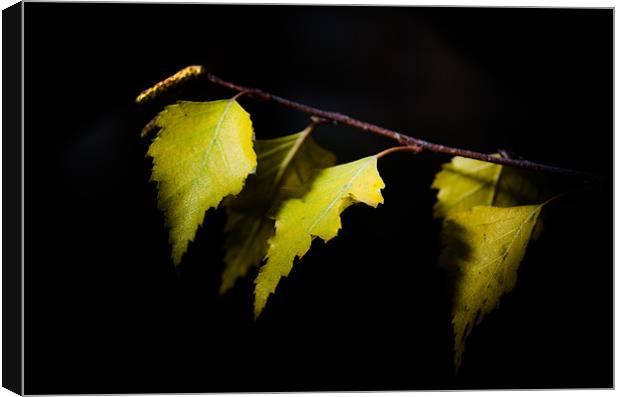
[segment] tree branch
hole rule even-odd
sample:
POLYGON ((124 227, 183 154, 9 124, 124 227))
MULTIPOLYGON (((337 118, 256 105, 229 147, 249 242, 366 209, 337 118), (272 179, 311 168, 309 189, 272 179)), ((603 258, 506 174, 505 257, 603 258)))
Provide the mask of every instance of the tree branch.
POLYGON ((356 119, 343 114, 319 109, 272 94, 256 88, 245 87, 222 79, 210 73, 206 73, 204 67, 195 65, 187 67, 170 78, 141 94, 139 102, 149 98, 156 93, 185 80, 189 76, 205 75, 210 82, 239 92, 239 95, 251 96, 263 100, 272 101, 289 108, 306 113, 325 122, 350 126, 359 129, 392 139, 404 147, 410 147, 412 151, 419 152, 426 151, 470 158, 488 162, 542 172, 584 178, 590 180, 604 181, 602 177, 590 173, 547 165, 534 162, 519 157, 505 154, 498 156, 434 143, 402 134, 396 131, 356 119), (181 77, 174 79, 176 75, 181 75, 181 77))
POLYGON ((208 72, 207 77, 212 83, 232 89, 263 100, 272 101, 289 108, 328 120, 335 124, 346 125, 393 139, 402 146, 418 147, 414 151, 418 152, 427 151, 453 155, 475 159, 498 164, 527 169, 535 171, 600 180, 600 176, 585 172, 541 164, 524 159, 505 156, 500 157, 492 155, 459 148, 456 148, 434 143, 402 134, 393 130, 359 120, 343 114, 319 109, 268 93, 256 88, 244 87, 222 79, 208 72))

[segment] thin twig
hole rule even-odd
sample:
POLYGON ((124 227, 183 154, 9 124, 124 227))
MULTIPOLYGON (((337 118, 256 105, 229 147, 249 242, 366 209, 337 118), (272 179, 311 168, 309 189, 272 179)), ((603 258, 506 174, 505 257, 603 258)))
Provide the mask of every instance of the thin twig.
POLYGON ((393 130, 359 120, 343 114, 319 109, 268 93, 259 89, 246 87, 224 80, 208 72, 206 76, 212 83, 229 88, 233 90, 245 92, 247 96, 255 97, 259 99, 273 101, 286 107, 328 120, 335 124, 342 124, 387 137, 396 141, 402 146, 414 146, 419 148, 418 152, 427 151, 465 157, 484 161, 542 172, 602 180, 600 176, 585 172, 546 165, 519 158, 501 157, 459 148, 456 148, 434 143, 402 134, 393 130))
POLYGON ((272 101, 289 108, 309 114, 321 122, 346 125, 389 138, 396 141, 403 147, 414 147, 413 151, 418 152, 426 151, 470 158, 492 163, 510 166, 542 172, 578 177, 593 180, 603 181, 603 177, 589 173, 532 162, 518 156, 513 156, 506 150, 501 157, 465 149, 457 148, 434 143, 402 134, 396 131, 356 119, 343 114, 319 109, 300 103, 254 88, 245 87, 222 79, 205 71, 204 67, 196 65, 184 69, 173 76, 145 91, 137 98, 137 102, 141 103, 155 96, 161 91, 169 87, 183 82, 189 77, 205 76, 212 83, 240 92, 233 98, 237 98, 242 95, 253 97, 263 100, 272 101))

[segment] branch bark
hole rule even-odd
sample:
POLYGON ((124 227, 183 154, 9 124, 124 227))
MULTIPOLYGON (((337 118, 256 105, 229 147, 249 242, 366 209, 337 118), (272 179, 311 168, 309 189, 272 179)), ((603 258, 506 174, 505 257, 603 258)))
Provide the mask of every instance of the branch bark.
POLYGON ((209 81, 215 84, 234 90, 243 95, 277 103, 281 105, 310 115, 324 122, 345 125, 386 137, 395 141, 402 147, 406 147, 415 152, 421 152, 426 151, 470 158, 492 163, 521 168, 535 171, 581 178, 588 180, 604 181, 601 176, 581 171, 557 167, 534 162, 522 158, 505 155, 499 156, 434 143, 400 133, 396 131, 356 119, 344 114, 323 110, 290 100, 264 91, 260 89, 242 86, 225 80, 215 75, 206 72, 202 66, 191 66, 182 70, 190 69, 195 74, 204 74, 209 81))

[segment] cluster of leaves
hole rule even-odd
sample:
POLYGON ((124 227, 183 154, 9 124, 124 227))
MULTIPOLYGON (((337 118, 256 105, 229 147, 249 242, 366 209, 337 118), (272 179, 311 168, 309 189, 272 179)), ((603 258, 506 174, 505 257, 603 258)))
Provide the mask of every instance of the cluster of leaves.
MULTIPOLYGON (((209 209, 223 205, 227 210, 225 268, 222 276, 220 292, 224 293, 253 268, 258 267, 254 295, 254 315, 258 317, 281 279, 289 274, 296 259, 301 259, 310 248, 313 239, 318 237, 327 242, 336 236, 341 226, 340 214, 350 205, 361 203, 374 207, 384 202, 381 192, 385 185, 377 169, 378 154, 337 166, 334 154, 319 146, 311 137, 314 123, 298 133, 269 140, 255 139, 250 116, 234 99, 208 102, 179 102, 165 108, 153 121, 159 130, 147 153, 153 159, 152 180, 158 184, 158 205, 165 215, 174 266, 178 266, 209 209)), ((530 239, 541 231, 540 215, 546 199, 536 178, 522 171, 499 165, 455 156, 437 175, 431 188, 439 190, 433 216, 442 220, 442 253, 438 262, 450 273, 453 286, 453 321, 455 340, 455 365, 459 365, 467 336, 484 315, 497 306, 501 296, 514 288, 518 268, 530 239)))
POLYGON ((517 278, 517 270, 531 238, 537 238, 542 230, 541 210, 548 201, 548 195, 541 177, 522 170, 455 156, 436 176, 432 187, 438 190, 437 201, 434 208, 434 218, 443 219, 441 238, 443 250, 438 262, 451 276, 453 296, 452 313, 455 341, 455 366, 459 367, 466 339, 474 326, 478 324, 484 316, 498 306, 501 296, 514 288, 517 278))

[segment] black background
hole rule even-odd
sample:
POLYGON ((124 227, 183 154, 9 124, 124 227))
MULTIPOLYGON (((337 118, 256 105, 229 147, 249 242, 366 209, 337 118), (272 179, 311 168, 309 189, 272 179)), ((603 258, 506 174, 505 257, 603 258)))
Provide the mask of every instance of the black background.
MULTIPOLYGON (((162 215, 156 208, 156 187, 149 180, 150 159, 145 158, 148 142, 139 138, 139 130, 165 104, 177 99, 207 100, 231 97, 231 92, 204 82, 176 91, 154 103, 140 107, 132 101, 141 90, 189 64, 200 64, 222 77, 329 110, 334 110, 432 141, 490 152, 502 147, 541 162, 595 172, 611 178, 613 157, 612 10, 530 9, 74 4, 25 4, 25 393, 72 393, 264 391, 612 387, 612 192, 610 187, 570 196, 548 207, 545 234, 528 248, 515 289, 471 335, 458 376, 453 367, 449 297, 444 275, 437 267, 439 223, 431 218, 435 193, 428 188, 446 156, 397 154, 380 161, 379 168, 386 183, 385 204, 376 209, 360 206, 345 211, 340 235, 326 245, 319 241, 281 284, 258 322, 252 320, 252 276, 222 298, 217 293, 222 264, 223 212, 211 210, 177 273, 172 267, 162 215)), ((349 127, 321 126, 314 136, 344 162, 374 153, 394 143, 349 127)), ((243 97, 241 104, 251 113, 258 138, 289 134, 306 126, 307 115, 243 97)), ((580 182, 555 180, 565 189, 580 187, 580 182)))

